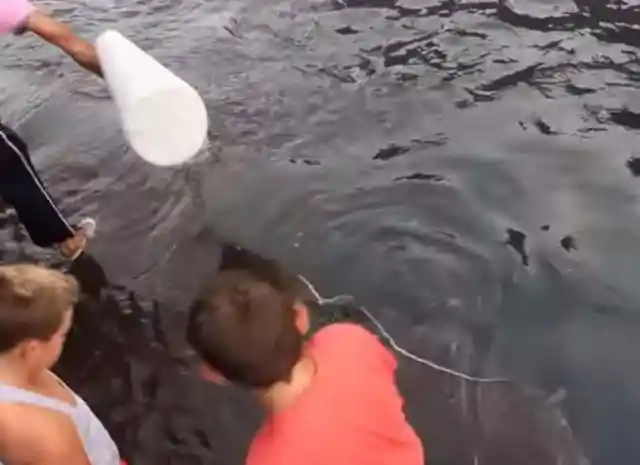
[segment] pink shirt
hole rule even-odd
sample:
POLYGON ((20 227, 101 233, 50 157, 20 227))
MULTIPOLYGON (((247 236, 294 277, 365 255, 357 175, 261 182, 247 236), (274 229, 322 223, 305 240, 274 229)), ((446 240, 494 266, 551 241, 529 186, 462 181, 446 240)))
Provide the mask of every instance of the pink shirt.
POLYGON ((0 34, 16 33, 23 27, 29 16, 32 12, 36 10, 35 6, 28 0, 0 0, 0 34))
POLYGON ((269 418, 253 441, 245 465, 425 465, 425 455, 422 443, 406 419, 403 410, 403 401, 395 381, 396 360, 375 336, 362 327, 347 323, 336 323, 326 327, 313 336, 306 348, 317 363, 317 373, 312 383, 289 408, 269 418))

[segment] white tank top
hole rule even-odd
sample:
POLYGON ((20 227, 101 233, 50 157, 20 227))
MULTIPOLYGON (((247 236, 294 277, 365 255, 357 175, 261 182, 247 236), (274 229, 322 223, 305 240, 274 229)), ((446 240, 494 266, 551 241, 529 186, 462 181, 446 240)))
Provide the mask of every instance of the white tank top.
MULTIPOLYGON (((26 390, 0 383, 0 403, 32 405, 56 411, 67 415, 73 422, 78 432, 91 465, 120 465, 120 459, 117 447, 105 428, 86 403, 74 393, 76 405, 74 406, 53 398, 48 397, 26 390)), ((4 465, 1 460, 0 465, 4 465)))

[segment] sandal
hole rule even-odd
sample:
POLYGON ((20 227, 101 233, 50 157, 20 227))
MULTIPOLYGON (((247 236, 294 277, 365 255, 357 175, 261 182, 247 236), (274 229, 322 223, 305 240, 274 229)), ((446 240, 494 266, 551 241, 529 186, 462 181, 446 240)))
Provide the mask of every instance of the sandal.
POLYGON ((85 250, 89 240, 95 237, 96 228, 97 226, 95 221, 91 218, 83 218, 78 224, 74 238, 75 238, 79 235, 82 237, 80 246, 71 253, 68 253, 63 250, 62 246, 59 246, 60 253, 67 259, 74 262, 85 250))

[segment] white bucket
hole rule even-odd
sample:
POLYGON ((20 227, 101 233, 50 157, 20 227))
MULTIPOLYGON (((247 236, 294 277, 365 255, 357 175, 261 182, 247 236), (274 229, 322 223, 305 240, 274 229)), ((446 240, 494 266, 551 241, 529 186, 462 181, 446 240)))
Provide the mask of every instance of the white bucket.
POLYGON ((116 31, 108 30, 97 37, 96 47, 104 77, 118 108, 125 136, 132 148, 145 160, 156 165, 167 166, 180 164, 195 156, 203 147, 207 137, 208 117, 204 103, 196 90, 116 31))

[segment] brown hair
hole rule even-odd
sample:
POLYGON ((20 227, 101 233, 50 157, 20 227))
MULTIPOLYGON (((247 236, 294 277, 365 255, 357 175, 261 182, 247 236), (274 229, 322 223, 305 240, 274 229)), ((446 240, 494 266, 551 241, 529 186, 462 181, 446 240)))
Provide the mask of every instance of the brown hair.
POLYGON ((294 279, 274 269, 264 268, 251 271, 236 269, 222 271, 205 286, 191 307, 187 332, 187 340, 203 360, 214 369, 218 371, 230 382, 250 388, 265 388, 279 381, 289 381, 293 368, 302 356, 303 337, 296 326, 294 305, 296 301, 294 279))
POLYGON ((78 285, 74 278, 57 271, 34 265, 22 264, 16 265, 0 266, 0 352, 6 352, 25 340, 36 339, 45 341, 51 338, 61 326, 65 312, 71 309, 78 299, 78 285))

